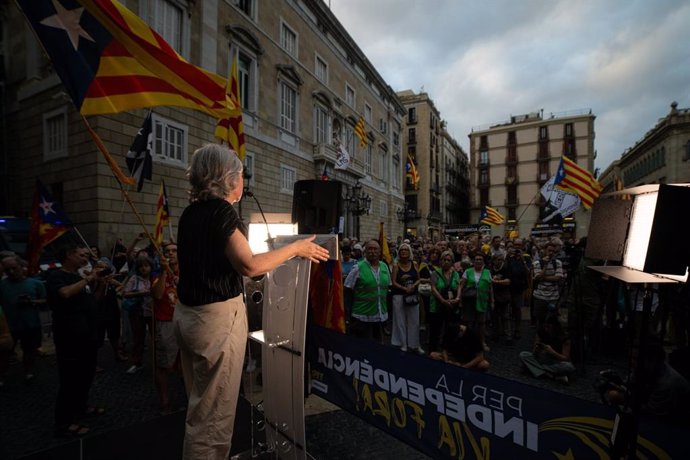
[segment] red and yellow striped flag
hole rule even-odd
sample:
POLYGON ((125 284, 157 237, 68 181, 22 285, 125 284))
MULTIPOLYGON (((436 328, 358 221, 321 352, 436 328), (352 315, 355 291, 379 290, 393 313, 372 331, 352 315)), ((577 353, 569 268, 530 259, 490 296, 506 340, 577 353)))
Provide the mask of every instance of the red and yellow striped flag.
POLYGON ((157 246, 160 247, 163 241, 163 236, 164 228, 170 221, 170 215, 167 195, 164 181, 162 180, 158 197, 157 204, 156 222, 153 235, 157 246))
POLYGON ((227 97, 229 101, 228 107, 235 107, 228 110, 226 117, 219 119, 215 129, 215 136, 225 142, 237 153, 240 160, 244 161, 246 154, 243 120, 243 115, 241 105, 238 72, 238 61, 237 50, 232 46, 230 53, 232 57, 231 69, 226 88, 227 97))
POLYGON ((380 222, 379 231, 379 241, 381 249, 381 259, 385 261, 389 266, 392 262, 392 256, 389 248, 388 241, 384 233, 384 222, 380 222))
POLYGON ((361 117, 360 117, 355 127, 355 133, 359 139, 360 143, 360 148, 365 148, 368 144, 368 137, 366 131, 365 120, 361 117))

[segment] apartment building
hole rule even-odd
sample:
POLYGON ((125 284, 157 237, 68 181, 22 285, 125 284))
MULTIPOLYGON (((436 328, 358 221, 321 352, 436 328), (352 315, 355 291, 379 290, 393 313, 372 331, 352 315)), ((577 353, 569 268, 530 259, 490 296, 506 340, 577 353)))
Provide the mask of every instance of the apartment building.
POLYGON ((627 188, 646 184, 659 184, 690 183, 690 108, 678 109, 678 103, 674 101, 670 106, 670 112, 658 121, 635 145, 629 148, 601 174, 600 181, 606 193, 614 190, 616 178, 620 179, 623 186, 627 188))
MULTIPOLYGON (((547 210, 546 201, 540 194, 541 188, 556 172, 561 156, 567 156, 589 171, 593 171, 594 149, 594 116, 589 109, 543 115, 543 111, 513 116, 507 121, 483 127, 474 128, 470 134, 470 182, 471 222, 479 223, 481 210, 487 205, 496 209, 508 220, 505 224, 491 228, 493 234, 503 234, 516 229, 521 236, 528 236, 536 224, 541 223, 547 210)), ((573 215, 576 235, 587 235, 590 213, 581 208, 573 215)))
MULTIPOLYGON (((398 98, 322 0, 286 0, 270 2, 255 0, 138 0, 121 2, 155 29, 188 61, 227 77, 233 52, 237 56, 247 151, 246 168, 252 175, 246 182, 266 212, 291 212, 294 182, 304 179, 320 179, 324 174, 343 183, 343 234, 352 236, 359 229, 363 238, 375 237, 382 221, 389 237, 403 232, 394 211, 404 204, 401 128, 405 110, 398 98), (346 170, 334 170, 338 147, 347 150, 353 160, 346 170), (353 130, 360 117, 365 120, 367 144, 363 149, 353 130), (370 200, 348 201, 355 189, 370 200), (361 209, 360 203, 372 203, 368 209, 361 209)), ((1 214, 28 215, 36 178, 40 178, 52 191, 88 241, 107 248, 118 237, 131 238, 141 229, 103 158, 98 151, 23 16, 12 2, 0 6, 2 26, 2 135, 3 146, 1 214)), ((186 169, 194 149, 214 140, 215 120, 201 112, 173 107, 154 107, 153 179, 139 192, 128 192, 149 229, 154 226, 156 199, 161 179, 165 179, 175 232, 177 218, 187 203, 186 169)), ((123 169, 124 156, 149 110, 143 109, 113 115, 89 117, 89 122, 123 169)), ((253 200, 242 200, 240 210, 245 217, 259 209, 253 200)))
POLYGON ((449 223, 456 223, 462 219, 467 207, 467 156, 457 142, 450 136, 432 99, 425 92, 415 93, 409 89, 397 93, 406 110, 407 115, 403 129, 406 160, 414 162, 419 176, 419 183, 416 189, 407 177, 405 184, 405 221, 407 232, 413 235, 435 239, 440 238, 449 223))

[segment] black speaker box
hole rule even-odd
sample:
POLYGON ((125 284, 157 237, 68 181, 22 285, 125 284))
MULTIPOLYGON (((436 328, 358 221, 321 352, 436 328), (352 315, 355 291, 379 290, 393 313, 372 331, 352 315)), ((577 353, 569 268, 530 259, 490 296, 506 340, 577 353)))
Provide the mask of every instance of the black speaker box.
POLYGON ((325 181, 321 180, 302 180, 296 182, 294 186, 292 213, 292 221, 299 223, 299 234, 325 234, 338 233, 340 219, 342 212, 341 182, 332 180, 325 181))

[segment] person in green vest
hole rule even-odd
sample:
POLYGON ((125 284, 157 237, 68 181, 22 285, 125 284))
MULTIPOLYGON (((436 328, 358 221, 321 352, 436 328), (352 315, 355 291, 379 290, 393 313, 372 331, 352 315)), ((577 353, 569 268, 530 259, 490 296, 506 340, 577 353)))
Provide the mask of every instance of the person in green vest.
POLYGON ((444 329, 449 322, 459 320, 458 295, 459 282, 460 278, 459 273, 455 271, 453 267, 454 257, 452 251, 444 251, 439 258, 440 266, 432 268, 431 277, 432 292, 429 312, 429 322, 430 326, 429 337, 429 347, 430 351, 439 351, 439 347, 442 342, 444 329))
POLYGON ((381 342, 383 337, 382 326, 388 318, 387 294, 392 282, 389 267, 380 260, 381 252, 379 243, 375 240, 371 240, 364 245, 364 259, 353 266, 344 283, 345 305, 350 305, 351 317, 348 333, 359 337, 373 339, 381 342))
POLYGON ((476 254, 473 260, 473 266, 464 271, 460 281, 459 292, 459 301, 463 314, 463 320, 467 322, 470 327, 478 332, 485 352, 491 351, 485 342, 485 329, 486 315, 487 311, 494 309, 494 297, 492 285, 492 276, 490 270, 486 268, 484 256, 480 254, 476 254))

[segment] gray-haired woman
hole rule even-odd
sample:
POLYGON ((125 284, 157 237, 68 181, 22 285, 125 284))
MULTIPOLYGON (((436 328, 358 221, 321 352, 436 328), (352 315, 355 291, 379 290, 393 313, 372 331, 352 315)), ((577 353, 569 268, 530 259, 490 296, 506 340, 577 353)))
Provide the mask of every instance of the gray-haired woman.
POLYGON ((247 318, 242 296, 242 275, 252 277, 266 273, 295 256, 308 258, 313 262, 327 260, 329 251, 313 243, 313 236, 264 254, 253 254, 244 235, 238 229, 241 221, 232 205, 240 200, 243 189, 242 164, 235 152, 224 146, 207 144, 194 152, 188 174, 191 189, 190 204, 183 212, 178 225, 178 255, 179 267, 178 302, 174 317, 175 329, 180 349, 182 370, 189 399, 183 453, 185 459, 210 458, 226 459, 229 454, 247 336, 247 318))

